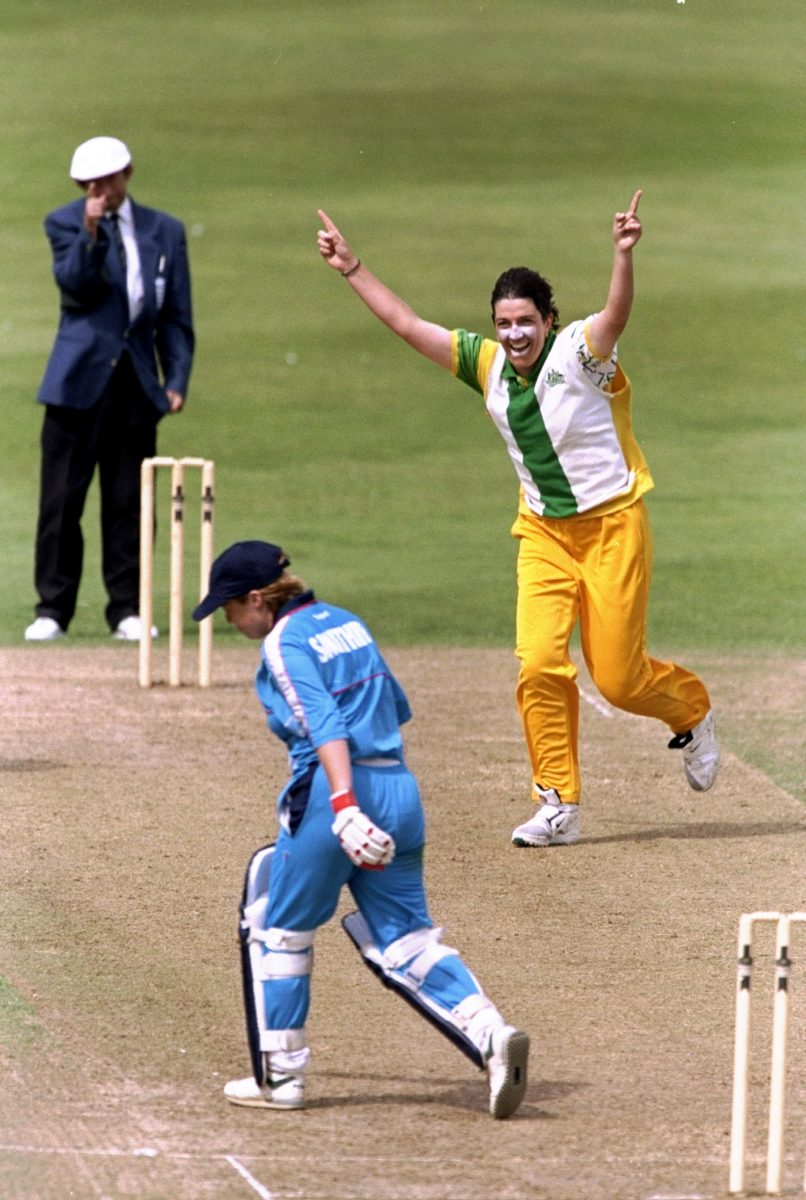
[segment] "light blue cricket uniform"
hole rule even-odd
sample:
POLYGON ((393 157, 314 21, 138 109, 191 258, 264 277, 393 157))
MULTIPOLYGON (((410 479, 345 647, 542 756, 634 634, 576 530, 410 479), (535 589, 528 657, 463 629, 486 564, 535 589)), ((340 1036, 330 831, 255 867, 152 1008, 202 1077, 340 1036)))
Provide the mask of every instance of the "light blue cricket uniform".
MULTIPOLYGON (((417 782, 405 764, 400 725, 412 717, 408 702, 365 624, 352 613, 320 601, 310 591, 284 605, 264 643, 255 686, 272 732, 287 744, 292 776, 278 799, 280 832, 273 857, 265 928, 308 932, 327 922, 336 911, 342 886, 347 885, 381 952, 409 932, 432 927, 423 881, 424 815, 417 782), (381 872, 354 867, 331 829, 333 818, 328 780, 315 752, 319 746, 337 739, 347 740, 353 765, 353 788, 360 808, 396 841, 395 860, 381 872)), ((310 995, 310 974, 265 980, 264 988, 267 1028, 274 1030, 300 1029, 305 1025, 310 995)), ((479 983, 455 953, 431 967, 422 989, 438 1005, 450 1011, 468 996, 479 992, 479 983)))

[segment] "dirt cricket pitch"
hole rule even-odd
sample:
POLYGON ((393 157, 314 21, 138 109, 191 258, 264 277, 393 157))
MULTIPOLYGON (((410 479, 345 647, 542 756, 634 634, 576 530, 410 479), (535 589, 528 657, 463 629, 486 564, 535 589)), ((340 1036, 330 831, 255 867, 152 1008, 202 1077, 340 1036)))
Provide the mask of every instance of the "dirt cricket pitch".
MULTIPOLYGON (((247 644, 216 649, 213 688, 138 689, 134 648, 24 647, 2 650, 0 976, 0 1195, 6 1200, 201 1200, 673 1200, 726 1194, 737 918, 742 910, 806 908, 806 812, 802 804, 728 749, 717 787, 705 797, 689 792, 661 727, 608 709, 588 687, 582 715, 584 775, 583 842, 572 848, 517 850, 509 844, 510 829, 530 812, 525 757, 512 698, 515 663, 507 651, 411 650, 388 653, 414 704, 407 751, 421 781, 429 819, 428 879, 433 913, 509 1017, 532 1035, 529 1090, 520 1112, 507 1123, 489 1119, 482 1074, 364 968, 336 920, 318 935, 314 976, 308 1109, 301 1113, 252 1112, 230 1108, 220 1094, 227 1077, 247 1073, 236 937, 237 907, 246 859, 274 833, 273 799, 286 774, 283 751, 266 731, 251 686, 257 650, 247 644)), ((792 1194, 802 1185, 806 1110, 806 935, 794 948, 785 1182, 792 1194)), ((773 955, 770 938, 758 937, 749 1184, 761 1191, 773 955)), ((707 677, 726 740, 752 718, 758 689, 738 686, 731 663, 681 657, 707 677)))

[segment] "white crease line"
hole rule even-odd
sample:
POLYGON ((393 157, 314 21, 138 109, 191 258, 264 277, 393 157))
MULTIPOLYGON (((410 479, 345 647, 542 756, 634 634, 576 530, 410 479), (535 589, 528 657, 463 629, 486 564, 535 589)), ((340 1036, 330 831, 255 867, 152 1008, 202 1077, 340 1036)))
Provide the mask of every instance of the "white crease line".
MULTIPOLYGON (((0 1153, 12 1153, 36 1155, 66 1155, 112 1157, 157 1157, 172 1161, 189 1161, 222 1162, 235 1156, 212 1152, 146 1149, 137 1147, 133 1149, 108 1147, 46 1146, 17 1142, 0 1142, 0 1153)), ((725 1165, 726 1161, 722 1155, 693 1152, 689 1155, 682 1154, 671 1157, 664 1152, 648 1151, 640 1154, 604 1153, 588 1165, 600 1163, 641 1166, 649 1163, 662 1168, 672 1163, 687 1166, 712 1166, 725 1165)), ((337 1165, 341 1163, 366 1164, 377 1164, 389 1161, 387 1154, 345 1154, 335 1151, 330 1154, 318 1152, 317 1162, 337 1165)), ((252 1161, 270 1164, 295 1163, 299 1161, 299 1153, 278 1153, 251 1151, 246 1156, 252 1161)), ((422 1155, 416 1161, 432 1166, 467 1165, 467 1158, 448 1155, 422 1155)), ((541 1164, 551 1167, 560 1167, 567 1164, 565 1156, 541 1156, 541 1164)), ((757 1164, 765 1161, 760 1153, 748 1160, 757 1164)), ((787 1155, 786 1162, 797 1161, 797 1155, 787 1155)))
POLYGON ((257 1180, 249 1172, 234 1156, 226 1155, 225 1159, 246 1181, 253 1189, 262 1200, 275 1200, 273 1193, 268 1190, 257 1180))
MULTIPOLYGON (((2 1143, 0 1147, 0 1152, 36 1155, 40 1154, 49 1155, 71 1155, 97 1157, 158 1157, 162 1152, 149 1148, 126 1149, 110 1148, 76 1147, 51 1147, 20 1144, 2 1143)), ((188 1153, 163 1154, 167 1158, 189 1159, 196 1156, 188 1153)))
POLYGON ((580 687, 579 692, 583 699, 602 715, 609 718, 613 718, 614 714, 614 710, 603 701, 591 693, 580 687))

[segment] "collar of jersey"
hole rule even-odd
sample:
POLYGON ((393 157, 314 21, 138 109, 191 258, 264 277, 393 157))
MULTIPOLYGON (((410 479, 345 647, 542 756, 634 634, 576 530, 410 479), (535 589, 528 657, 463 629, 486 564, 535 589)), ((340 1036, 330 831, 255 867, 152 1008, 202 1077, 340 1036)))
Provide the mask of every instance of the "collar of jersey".
POLYGON ((548 356, 556 338, 556 332, 552 329, 548 334, 544 346, 538 359, 526 377, 522 376, 507 358, 501 375, 506 381, 514 380, 521 381, 525 380, 528 385, 533 385, 548 356))
POLYGON ((315 596, 313 590, 308 590, 300 595, 290 598, 278 611, 276 616, 275 623, 281 618, 298 608, 315 602, 315 596))

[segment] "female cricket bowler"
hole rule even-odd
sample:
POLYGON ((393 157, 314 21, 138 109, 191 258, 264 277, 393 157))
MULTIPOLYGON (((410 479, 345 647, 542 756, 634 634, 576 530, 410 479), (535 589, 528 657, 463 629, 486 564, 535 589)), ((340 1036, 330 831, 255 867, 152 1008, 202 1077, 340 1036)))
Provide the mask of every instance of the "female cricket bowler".
POLYGON ((529 1036, 507 1024, 454 948, 443 944, 429 914, 423 879, 424 815, 417 783, 406 765, 400 726, 412 716, 406 697, 365 624, 352 613, 317 599, 299 578, 286 571, 291 562, 280 547, 263 541, 244 541, 230 546, 212 564, 209 593, 192 614, 197 622, 222 606, 228 619, 245 637, 262 641, 256 688, 270 728, 287 746, 292 777, 278 798, 279 836, 274 847, 263 847, 249 864, 240 931, 250 950, 244 957, 244 991, 253 1076, 227 1083, 224 1096, 235 1105, 281 1109, 302 1109, 309 1052, 305 1026, 309 1005, 313 942, 317 928, 332 918, 345 884, 360 910, 343 919, 344 928, 372 970, 488 1073, 490 1114, 505 1119, 517 1109, 526 1089, 529 1036), (260 886, 250 892, 250 878, 265 872, 267 880, 260 908, 260 886))
POLYGON ((615 250, 608 293, 602 310, 561 329, 551 287, 539 273, 525 267, 509 268, 495 282, 491 299, 495 340, 424 320, 368 270, 327 215, 319 210, 318 252, 345 279, 371 312, 419 353, 449 371, 484 397, 487 410, 504 440, 520 484, 520 501, 512 535, 519 540, 516 652, 520 665, 516 696, 530 756, 536 813, 511 834, 516 846, 571 844, 579 839, 578 688, 568 643, 578 621, 585 661, 600 692, 615 707, 663 721, 673 734, 668 747, 682 750, 684 772, 692 789, 705 792, 714 782, 720 760, 710 702, 702 681, 679 665, 650 658, 645 648, 652 551, 648 517, 642 497, 654 484, 632 430, 630 415, 631 386, 618 361, 617 340, 627 325, 634 295, 633 248, 642 234, 637 191, 627 211, 615 214, 612 229, 615 250))

